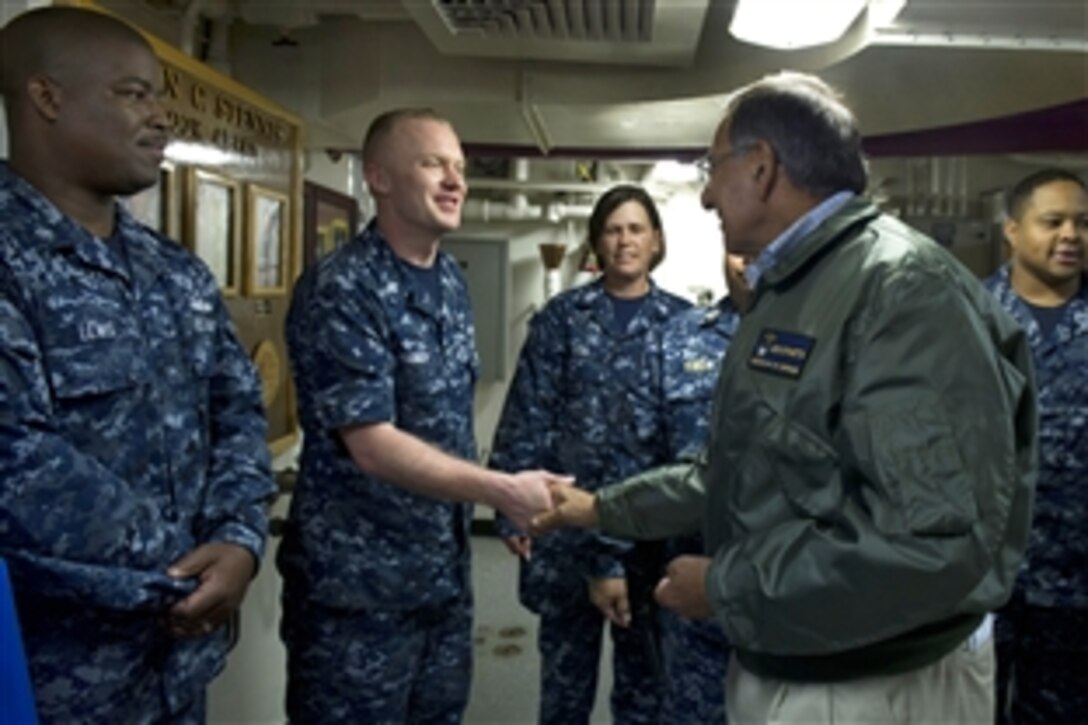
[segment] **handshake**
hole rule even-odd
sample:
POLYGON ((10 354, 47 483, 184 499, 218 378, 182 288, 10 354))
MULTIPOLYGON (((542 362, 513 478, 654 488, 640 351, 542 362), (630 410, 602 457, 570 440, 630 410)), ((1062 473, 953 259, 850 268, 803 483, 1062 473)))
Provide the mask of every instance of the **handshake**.
POLYGON ((500 500, 495 503, 495 507, 521 530, 535 536, 563 527, 595 528, 598 524, 594 495, 573 486, 574 477, 560 475, 541 470, 533 470, 512 474, 500 500))
MULTIPOLYGON (((574 478, 539 470, 519 472, 510 476, 509 500, 497 508, 523 531, 532 536, 538 536, 563 527, 598 528, 600 523, 594 494, 573 486, 574 478)), ((713 614, 706 589, 705 580, 712 560, 705 556, 686 555, 675 558, 667 564, 664 575, 655 587, 654 597, 660 605, 669 608, 681 616, 693 619, 705 619, 713 614)), ((529 560, 532 543, 527 536, 514 536, 504 540, 509 551, 529 560)))

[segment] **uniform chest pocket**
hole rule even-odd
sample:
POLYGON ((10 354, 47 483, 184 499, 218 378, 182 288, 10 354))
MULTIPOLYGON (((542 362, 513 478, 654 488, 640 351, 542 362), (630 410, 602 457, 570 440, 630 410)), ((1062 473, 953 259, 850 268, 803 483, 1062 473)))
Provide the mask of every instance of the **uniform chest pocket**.
POLYGON ((471 339, 466 337, 459 337, 455 342, 445 353, 446 360, 450 370, 450 374, 460 382, 465 382, 470 385, 474 385, 478 378, 479 372, 479 358, 475 347, 471 339))
MULTIPOLYGON (((571 344, 565 364, 562 377, 566 393, 575 401, 597 394, 605 385, 609 378, 609 373, 612 362, 612 351, 599 346, 591 346, 582 341, 575 341, 571 344)), ((561 361, 553 361, 556 365, 561 361)))
POLYGON ((420 402, 442 394, 451 382, 443 352, 439 347, 416 341, 411 341, 397 350, 395 378, 398 389, 398 397, 410 398, 420 402))
POLYGON ((148 382, 149 374, 143 343, 139 340, 127 337, 99 340, 49 348, 44 356, 51 386, 57 399, 71 400, 104 396, 143 385, 148 382))
POLYGON ((476 380, 478 365, 476 352, 471 335, 455 328, 447 331, 444 339, 436 324, 430 321, 425 321, 404 329, 395 344, 396 382, 401 391, 410 395, 439 395, 450 389, 461 389, 465 386, 472 386, 476 380))

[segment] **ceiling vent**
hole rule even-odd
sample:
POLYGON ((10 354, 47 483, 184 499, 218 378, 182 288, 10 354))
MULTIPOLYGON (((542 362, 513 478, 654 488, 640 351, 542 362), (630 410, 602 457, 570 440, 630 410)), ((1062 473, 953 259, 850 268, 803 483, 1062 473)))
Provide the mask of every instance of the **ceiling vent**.
POLYGON ((403 7, 416 21, 439 51, 447 55, 604 63, 630 65, 687 66, 693 60, 710 0, 428 0, 401 0, 403 7))
POLYGON ((435 0, 436 7, 454 33, 473 32, 488 37, 535 39, 556 39, 586 41, 648 42, 652 39, 655 0, 435 0))

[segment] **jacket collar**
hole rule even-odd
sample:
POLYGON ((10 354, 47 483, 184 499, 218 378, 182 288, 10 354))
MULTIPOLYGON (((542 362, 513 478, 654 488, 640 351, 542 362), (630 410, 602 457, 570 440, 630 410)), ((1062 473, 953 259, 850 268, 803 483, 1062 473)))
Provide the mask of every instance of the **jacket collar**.
POLYGON ((836 212, 826 219, 807 235, 795 246, 788 251, 772 266, 763 272, 761 284, 775 286, 787 280, 798 272, 812 259, 842 240, 846 232, 856 226, 870 222, 881 214, 878 208, 866 199, 859 197, 855 197, 847 202, 836 212))

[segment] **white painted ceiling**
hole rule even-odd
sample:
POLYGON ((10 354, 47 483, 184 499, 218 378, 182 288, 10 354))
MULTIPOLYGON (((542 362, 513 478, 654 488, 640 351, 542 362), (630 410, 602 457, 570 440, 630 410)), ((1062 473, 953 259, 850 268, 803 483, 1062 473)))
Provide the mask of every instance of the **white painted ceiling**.
POLYGON ((733 0, 114 0, 101 3, 183 45, 183 16, 198 12, 214 20, 208 60, 308 120, 310 147, 355 147, 371 118, 392 105, 429 105, 451 118, 466 142, 532 148, 542 153, 579 149, 629 151, 697 148, 708 143, 727 92, 765 73, 787 68, 815 71, 843 90, 868 134, 921 129, 1032 110, 1088 97, 1088 2, 1078 0, 910 0, 892 29, 873 29, 864 15, 839 42, 813 50, 785 52, 763 50, 733 40, 727 32, 733 0))

